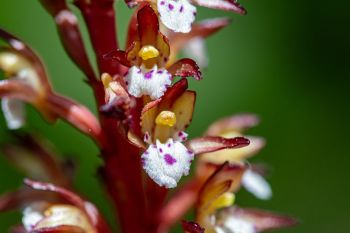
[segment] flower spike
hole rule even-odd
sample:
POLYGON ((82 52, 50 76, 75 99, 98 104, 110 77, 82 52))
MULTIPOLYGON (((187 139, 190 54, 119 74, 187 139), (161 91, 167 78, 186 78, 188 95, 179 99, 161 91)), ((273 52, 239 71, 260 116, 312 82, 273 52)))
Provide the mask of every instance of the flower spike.
MULTIPOLYGON (((121 233, 145 232, 168 233, 173 225, 181 221, 184 233, 255 233, 294 225, 296 221, 292 218, 260 210, 239 208, 235 202, 239 189, 243 187, 257 198, 265 200, 271 198, 272 190, 265 178, 267 171, 264 165, 249 164, 247 160, 258 153, 265 146, 265 138, 245 135, 246 130, 257 125, 260 120, 253 114, 242 114, 223 118, 210 125, 202 137, 193 138, 186 132, 192 120, 197 96, 196 92, 188 89, 188 76, 198 80, 203 79, 200 68, 206 68, 209 60, 204 40, 228 25, 231 21, 225 17, 195 22, 198 6, 246 14, 246 10, 235 0, 124 0, 129 7, 137 6, 129 21, 125 50, 120 49, 118 39, 115 0, 72 0, 72 4, 79 9, 87 29, 97 64, 91 64, 80 33, 78 21, 67 0, 39 0, 41 4, 53 18, 62 44, 68 55, 83 73, 94 94, 98 118, 86 107, 66 97, 57 94, 51 86, 44 64, 31 48, 10 33, 0 29, 0 38, 4 44, 0 45, 0 68, 6 79, 0 81, 1 106, 9 129, 19 129, 25 122, 25 104, 32 104, 50 124, 61 118, 89 136, 97 143, 102 161, 98 173, 113 205, 121 233), (197 162, 195 173, 183 184, 179 183, 182 177, 190 174, 191 165, 196 157, 197 162), (182 220, 191 207, 195 210, 192 221, 182 220), (184 57, 176 60, 180 51, 184 57), (174 193, 168 190, 180 186, 174 193)), ((22 223, 12 228, 11 233, 111 233, 110 229, 95 206, 73 191, 73 163, 65 163, 55 157, 55 153, 35 137, 25 136, 16 131, 13 142, 0 143, 0 152, 26 175, 25 185, 18 190, 0 197, 0 212, 18 209, 22 212, 22 223)))

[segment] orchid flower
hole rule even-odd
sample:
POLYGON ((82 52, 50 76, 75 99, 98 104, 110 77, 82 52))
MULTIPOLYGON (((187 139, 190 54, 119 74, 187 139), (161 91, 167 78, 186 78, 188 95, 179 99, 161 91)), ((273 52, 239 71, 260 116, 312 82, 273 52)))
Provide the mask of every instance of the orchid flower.
POLYGON ((8 79, 0 81, 0 96, 2 99, 2 109, 9 129, 17 129, 23 126, 25 120, 24 103, 30 103, 38 109, 49 122, 54 122, 59 118, 66 120, 77 128, 86 133, 91 132, 96 138, 100 133, 100 126, 95 117, 86 107, 82 106, 67 98, 61 96, 54 93, 48 80, 48 77, 41 61, 33 51, 23 42, 4 30, 0 29, 0 38, 10 45, 0 48, 0 69, 8 79))
POLYGON ((184 77, 193 76, 197 79, 201 79, 201 74, 198 67, 194 61, 189 59, 183 59, 177 62, 168 68, 166 67, 170 54, 170 48, 168 40, 164 35, 160 33, 158 19, 156 14, 150 6, 145 6, 137 12, 137 35, 126 52, 119 50, 112 51, 106 55, 106 58, 111 58, 119 62, 128 67, 130 67, 125 75, 125 81, 129 94, 135 97, 140 97, 146 95, 154 100, 160 98, 171 84, 174 76, 179 76, 184 77))
MULTIPOLYGON (((241 114, 221 119, 210 125, 205 135, 220 136, 227 138, 242 136, 244 131, 258 124, 259 120, 255 115, 249 114, 241 114)), ((202 154, 200 160, 200 161, 205 163, 208 162, 217 164, 221 164, 226 161, 233 163, 246 161, 246 159, 257 154, 265 145, 265 141, 263 138, 254 136, 246 136, 250 141, 250 145, 246 147, 234 150, 230 149, 209 153, 202 154)), ((271 187, 261 174, 254 170, 254 166, 253 166, 245 171, 242 181, 244 187, 255 196, 260 199, 264 199, 265 200, 271 198, 272 194, 271 187)))
POLYGON ((211 164, 209 165, 212 169, 217 168, 212 175, 208 178, 206 182, 200 190, 196 206, 196 222, 200 225, 205 228, 207 233, 228 233, 232 232, 253 233, 261 232, 266 230, 279 229, 277 228, 292 226, 296 223, 294 219, 286 216, 279 215, 264 211, 240 208, 234 205, 235 199, 235 195, 241 184, 242 178, 247 170, 247 166, 243 164, 231 164, 227 162, 220 166, 211 164))
MULTIPOLYGON (((170 188, 176 187, 179 180, 183 175, 188 175, 191 163, 194 158, 194 153, 199 153, 199 149, 200 145, 194 146, 195 141, 189 141, 188 148, 183 144, 187 139, 188 135, 185 130, 191 121, 193 113, 196 96, 195 92, 186 90, 187 86, 186 79, 174 85, 164 96, 161 100, 157 100, 149 103, 144 107, 141 118, 141 124, 145 142, 149 144, 148 148, 142 155, 143 166, 148 174, 158 185, 170 188)), ((235 147, 247 145, 250 142, 242 138, 241 140, 234 145, 225 144, 224 148, 235 147)), ((206 148, 207 152, 212 149, 206 148)), ((214 150, 219 150, 219 147, 214 150)))
POLYGON ((92 233, 103 232, 110 232, 105 222, 102 218, 95 206, 91 203, 84 200, 76 194, 65 188, 54 185, 50 183, 46 183, 34 181, 27 179, 24 183, 28 186, 28 190, 19 192, 20 191, 15 192, 10 195, 4 196, 0 198, 0 209, 11 209, 21 207, 23 216, 22 221, 23 225, 22 226, 24 232, 32 233, 43 232, 78 232, 92 233), (23 196, 23 193, 28 192, 33 191, 31 196, 23 196), (21 192, 22 194, 21 198, 16 198, 21 192))
POLYGON ((246 10, 235 0, 125 0, 129 7, 132 7, 142 2, 150 2, 157 11, 159 15, 161 22, 168 28, 175 32, 187 33, 191 31, 191 26, 195 19, 197 12, 195 5, 201 6, 209 8, 230 11, 235 12, 239 14, 246 14, 246 10))

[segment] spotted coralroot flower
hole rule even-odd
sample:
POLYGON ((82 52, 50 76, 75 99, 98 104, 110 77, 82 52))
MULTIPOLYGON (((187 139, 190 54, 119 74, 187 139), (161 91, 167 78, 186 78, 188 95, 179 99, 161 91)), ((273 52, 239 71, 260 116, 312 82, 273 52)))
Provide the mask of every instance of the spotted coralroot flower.
MULTIPOLYGON (((128 233, 168 233, 175 224, 180 223, 184 233, 253 233, 295 225, 293 218, 255 209, 239 207, 234 201, 242 186, 262 200, 271 198, 271 188, 264 178, 266 170, 262 165, 248 164, 247 159, 256 154, 264 146, 265 140, 259 137, 245 136, 245 131, 258 123, 257 116, 245 114, 221 119, 213 123, 201 138, 187 133, 193 118, 197 93, 188 87, 188 78, 203 79, 199 67, 208 66, 208 55, 205 49, 205 39, 228 25, 230 20, 226 18, 209 19, 194 23, 196 11, 195 5, 237 12, 244 15, 245 11, 235 0, 125 0, 130 7, 137 6, 129 21, 125 50, 119 46, 114 0, 73 0, 74 4, 82 14, 90 40, 83 40, 77 18, 70 8, 66 0, 40 0, 40 4, 54 20, 60 40, 69 57, 85 76, 85 81, 92 90, 97 108, 98 117, 86 107, 56 92, 51 84, 43 62, 28 44, 0 28, 0 75, 6 79, 0 81, 0 96, 4 115, 9 129, 20 129, 15 131, 8 131, 9 137, 6 142, 0 141, 0 151, 10 163, 24 175, 24 185, 17 190, 0 196, 0 212, 17 210, 23 215, 19 224, 10 230, 15 233, 109 233, 113 230, 97 208, 74 188, 74 169, 78 164, 70 160, 64 160, 60 153, 45 139, 28 131, 31 127, 21 128, 25 122, 24 104, 31 104, 50 124, 62 119, 90 138, 98 146, 101 163, 97 175, 108 196, 119 232, 128 233), (95 56, 96 66, 92 62, 85 49, 85 44, 90 42, 95 56), (187 212, 193 209, 194 219, 184 220, 187 212), (188 57, 177 60, 179 53, 185 51, 188 57), (195 170, 191 177, 191 170, 195 170)), ((94 177, 85 176, 89 183, 94 177)))
POLYGON ((155 13, 151 7, 145 6, 137 12, 137 31, 134 40, 130 44, 126 52, 119 50, 113 51, 106 55, 106 57, 118 61, 125 66, 130 67, 124 77, 128 92, 135 97, 140 97, 145 95, 149 96, 153 100, 162 97, 164 93, 171 84, 174 75, 184 77, 193 76, 197 79, 201 79, 201 73, 198 67, 194 61, 189 59, 183 59, 168 67, 167 66, 170 54, 170 48, 168 40, 164 35, 160 33, 158 19, 155 13))
POLYGON ((194 158, 194 153, 183 144, 187 139, 187 135, 184 131, 191 121, 193 113, 196 96, 195 92, 186 90, 182 86, 181 82, 169 89, 169 90, 160 101, 150 102, 143 110, 141 118, 141 124, 145 142, 149 145, 147 149, 142 155, 143 167, 150 177, 158 184, 167 188, 173 188, 177 186, 177 183, 183 175, 188 175, 191 163, 194 158))
MULTIPOLYGON (((196 5, 205 7, 215 9, 230 11, 235 12, 241 14, 246 14, 246 10, 235 0, 146 0, 151 3, 158 13, 161 21, 166 27, 175 32, 187 33, 191 31, 191 27, 195 19, 197 12, 196 5)), ((144 1, 142 0, 125 0, 129 7, 132 7, 144 1)))
POLYGON ((58 118, 62 118, 84 132, 90 132, 94 134, 99 134, 100 130, 100 126, 96 119, 85 106, 80 105, 69 99, 54 93, 48 79, 44 66, 36 54, 23 42, 4 30, 0 29, 0 39, 9 45, 0 48, 0 71, 4 71, 5 76, 9 79, 0 81, 0 93, 2 108, 9 129, 17 129, 23 126, 25 121, 24 103, 30 103, 38 109, 49 122, 53 122, 58 118), (83 113, 86 117, 80 117, 83 113))
POLYGON ((38 59, 36 56, 25 44, 4 31, 0 30, 0 37, 9 42, 9 46, 0 48, 0 70, 3 70, 8 80, 4 80, 0 82, 1 88, 1 96, 3 97, 1 103, 5 118, 9 129, 17 129, 23 126, 25 120, 24 101, 29 102, 33 104, 40 109, 45 112, 45 108, 42 103, 44 98, 52 91, 44 72, 45 72, 38 59), (21 53, 25 50, 25 54, 21 53))
MULTIPOLYGON (((244 148, 233 150, 228 149, 216 152, 202 154, 199 164, 208 162, 216 164, 221 164, 227 161, 231 163, 244 162, 248 158, 257 154, 262 149, 265 144, 265 140, 263 138, 252 136, 246 136, 250 141, 250 145, 244 148)), ((259 119, 255 115, 249 114, 241 114, 221 119, 209 126, 206 135, 216 136, 220 136, 227 138, 242 136, 244 131, 258 124, 259 119)), ((248 169, 245 172, 242 179, 242 183, 245 188, 259 199, 270 199, 272 195, 271 187, 264 178, 261 173, 261 169, 253 165, 248 169)))
MULTIPOLYGON (((234 205, 235 199, 235 192, 237 192, 241 184, 244 175, 248 168, 244 163, 231 163, 227 162, 222 165, 206 164, 207 170, 212 168, 212 174, 206 181, 200 190, 198 198, 196 201, 196 222, 206 229, 206 232, 227 233, 233 232, 252 233, 261 232, 267 230, 276 229, 284 227, 292 226, 296 223, 294 219, 286 216, 279 215, 269 212, 252 209, 244 209, 234 205)), ((202 166, 197 173, 199 177, 208 175, 201 173, 205 171, 202 166)))
POLYGON ((30 233, 39 232, 83 232, 87 233, 110 232, 106 224, 93 204, 84 200, 76 194, 64 188, 48 183, 39 182, 26 179, 25 183, 29 188, 26 193, 18 191, 2 198, 3 205, 2 203, 1 209, 5 209, 22 208, 22 226, 18 226, 17 230, 30 233))

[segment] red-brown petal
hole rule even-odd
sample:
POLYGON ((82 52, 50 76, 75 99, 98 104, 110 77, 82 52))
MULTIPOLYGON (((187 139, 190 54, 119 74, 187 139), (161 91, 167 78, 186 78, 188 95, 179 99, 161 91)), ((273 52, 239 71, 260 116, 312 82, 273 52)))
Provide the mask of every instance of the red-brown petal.
POLYGON ((164 108, 160 107, 160 111, 164 110, 169 111, 175 113, 176 119, 176 123, 173 127, 169 127, 161 125, 155 125, 154 132, 154 138, 156 138, 163 142, 167 140, 168 138, 172 138, 175 134, 185 130, 189 125, 192 119, 196 98, 196 93, 193 91, 189 91, 187 90, 179 96, 176 99, 172 104, 164 108))
POLYGON ((127 53, 119 49, 114 49, 116 50, 113 50, 103 56, 105 60, 106 59, 108 60, 110 59, 118 62, 125 66, 126 66, 130 67, 131 65, 130 61, 127 58, 127 53))
POLYGON ((185 79, 181 79, 181 80, 175 83, 174 85, 167 89, 167 90, 162 98, 160 105, 160 108, 169 108, 176 100, 176 99, 184 93, 188 87, 188 81, 185 79))
POLYGON ((222 137, 215 137, 207 136, 209 137, 204 137, 193 139, 187 142, 187 146, 190 150, 196 154, 200 154, 205 153, 212 152, 224 149, 235 148, 240 148, 249 145, 249 139, 243 137, 239 137, 231 138, 227 139, 222 137))
POLYGON ((182 226, 182 227, 185 233, 204 233, 205 231, 205 229, 200 226, 200 225, 196 223, 191 221, 186 221, 184 220, 181 222, 182 226))
POLYGON ((188 77, 193 77, 197 80, 201 80, 202 79, 202 75, 199 67, 194 60, 186 58, 185 58, 178 61, 167 69, 173 76, 179 76, 183 78, 188 77))
POLYGON ((102 133, 101 127, 96 117, 86 107, 75 102, 65 97, 54 94, 50 94, 47 98, 47 107, 50 112, 54 113, 58 116, 65 120, 80 130, 88 135, 92 135, 97 142, 99 142, 102 136, 101 131, 102 133))
POLYGON ((138 32, 142 46, 145 45, 152 45, 156 47, 157 38, 159 30, 159 26, 158 17, 156 13, 154 11, 151 6, 147 5, 140 10, 137 17, 138 19, 138 32))
POLYGON ((264 231, 273 230, 295 226, 298 222, 296 219, 288 216, 278 214, 268 211, 255 209, 245 208, 233 207, 229 207, 223 211, 222 216, 228 217, 231 216, 235 218, 239 218, 253 223, 258 233, 259 232, 264 231))
POLYGON ((237 191, 241 183, 241 179, 243 174, 246 169, 246 166, 242 164, 230 164, 226 162, 215 171, 207 180, 200 191, 196 206, 196 221, 205 227, 209 227, 211 226, 208 220, 208 218, 212 213, 215 209, 210 208, 211 204, 218 198, 223 194, 227 192, 233 192, 237 191))
POLYGON ((181 187, 171 198, 162 209, 160 213, 160 220, 161 226, 165 231, 182 218, 183 218, 186 213, 195 203, 197 199, 199 190, 201 189, 202 183, 197 179, 195 179, 190 181, 181 187))

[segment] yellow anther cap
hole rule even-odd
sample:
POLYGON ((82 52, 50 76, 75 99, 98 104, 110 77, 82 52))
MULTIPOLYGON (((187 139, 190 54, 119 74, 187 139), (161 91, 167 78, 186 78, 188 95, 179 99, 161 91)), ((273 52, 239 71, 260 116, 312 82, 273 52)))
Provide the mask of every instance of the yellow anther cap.
POLYGON ((156 124, 163 125, 167 126, 172 127, 176 124, 176 116, 174 112, 168 111, 163 111, 159 113, 155 120, 156 124))
POLYGON ((101 76, 101 80, 105 88, 109 86, 110 82, 112 81, 112 77, 107 73, 103 73, 101 76))
POLYGON ((218 198, 211 204, 212 208, 217 209, 226 207, 231 206, 234 204, 235 199, 235 195, 233 193, 227 192, 223 194, 218 198))
POLYGON ((146 46, 144 46, 140 49, 138 54, 140 58, 141 57, 144 60, 146 60, 154 58, 159 56, 159 51, 154 47, 150 45, 146 46))

